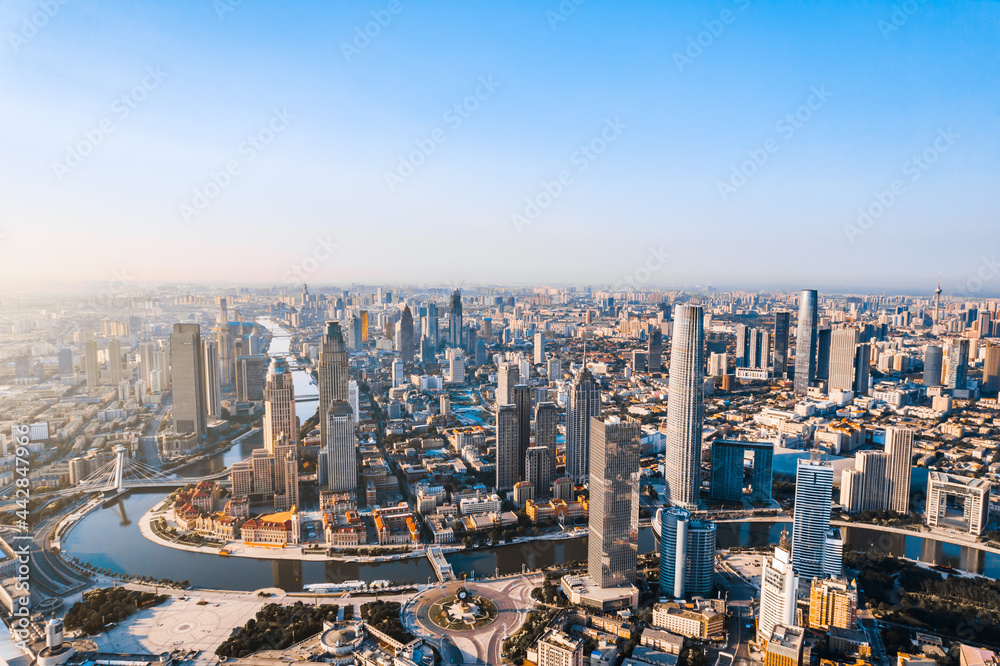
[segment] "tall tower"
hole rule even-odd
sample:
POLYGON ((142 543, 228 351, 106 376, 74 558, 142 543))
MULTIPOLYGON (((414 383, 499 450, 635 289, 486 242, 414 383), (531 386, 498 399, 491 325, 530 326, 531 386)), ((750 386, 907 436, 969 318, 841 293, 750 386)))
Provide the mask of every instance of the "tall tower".
POLYGON ((588 573, 590 578, 602 588, 624 587, 633 584, 636 574, 638 538, 639 480, 639 444, 641 432, 639 423, 622 423, 618 417, 610 417, 606 420, 591 418, 591 458, 588 557, 588 573))
POLYGON ((558 414, 556 405, 552 402, 539 402, 535 409, 535 445, 546 448, 549 454, 554 475, 557 455, 556 446, 558 414))
POLYGON ((793 566, 799 575, 810 579, 824 575, 824 548, 830 525, 833 472, 832 463, 819 459, 818 452, 814 451, 811 459, 799 459, 797 465, 792 553, 793 566))
POLYGON ((498 382, 496 394, 496 404, 499 406, 512 404, 513 398, 513 390, 516 385, 520 383, 519 370, 516 363, 505 362, 501 364, 498 370, 498 382))
POLYGON ((321 447, 326 447, 328 443, 327 429, 329 424, 326 415, 330 405, 335 401, 347 401, 349 384, 348 353, 339 323, 335 321, 327 321, 321 343, 317 369, 319 398, 318 411, 321 433, 321 447))
POLYGON ((717 526, 710 521, 692 520, 690 512, 677 506, 658 510, 656 519, 661 522, 660 561, 659 583, 661 594, 679 599, 688 599, 694 596, 710 598, 714 582, 714 570, 717 526))
POLYGON ((414 350, 414 325, 412 313, 408 305, 403 309, 399 324, 400 328, 400 333, 401 347, 399 351, 404 365, 408 365, 413 362, 414 350))
POLYGON ((859 332, 852 328, 843 328, 832 331, 829 382, 829 389, 851 390, 855 383, 856 373, 857 350, 859 338, 859 332))
POLYGON ((170 336, 170 381, 173 401, 172 410, 174 430, 180 434, 195 433, 201 438, 206 437, 207 405, 205 390, 206 383, 199 324, 179 324, 174 325, 173 331, 170 336))
POLYGON ((456 288, 451 297, 449 315, 449 324, 448 341, 449 347, 458 348, 462 348, 462 309, 461 290, 456 288))
POLYGON ((763 646, 770 638, 776 625, 795 626, 797 592, 799 585, 797 572, 793 570, 787 536, 787 532, 783 532, 779 545, 775 548, 774 555, 766 559, 761 576, 759 617, 757 631, 757 642, 763 646))
POLYGON ((940 274, 939 272, 937 286, 935 290, 935 305, 934 322, 935 324, 939 323, 940 313, 940 297, 942 292, 940 284, 940 274))
POLYGON ((211 417, 217 418, 221 417, 221 379, 219 361, 219 355, 216 341, 206 338, 203 342, 203 360, 205 372, 207 413, 211 417))
POLYGON ((647 369, 649 373, 657 373, 662 371, 662 332, 658 324, 649 329, 647 344, 647 369))
POLYGON ((232 386, 234 382, 235 360, 232 355, 232 343, 229 329, 227 301, 225 297, 219 297, 219 311, 215 329, 218 347, 218 363, 220 371, 220 380, 223 385, 232 386))
POLYGON ((596 380, 584 363, 583 367, 574 379, 570 388, 566 412, 566 474, 579 484, 587 479, 590 468, 590 452, 589 443, 591 418, 600 416, 601 410, 600 390, 596 380))
POLYGON ((531 431, 531 387, 526 384, 518 384, 513 389, 513 403, 517 411, 518 431, 518 480, 525 480, 525 456, 530 445, 531 431))
POLYGON ((524 454, 520 452, 519 445, 518 411, 515 405, 502 405, 497 408, 496 419, 496 487, 498 491, 512 489, 515 483, 519 481, 520 466, 524 464, 524 454))
POLYGON ((911 429, 892 426, 886 428, 886 440, 885 449, 887 460, 888 509, 903 514, 909 513, 909 504, 914 431, 911 429))
POLYGON ((666 461, 666 495, 669 504, 691 510, 699 508, 699 500, 703 418, 704 347, 703 312, 701 306, 681 305, 675 311, 669 370, 669 393, 667 411, 666 461))
POLYGON ((85 351, 84 355, 87 384, 88 389, 96 388, 100 383, 100 367, 98 361, 98 352, 96 340, 88 340, 85 344, 85 351))
POLYGON ((814 382, 816 375, 818 306, 818 295, 816 290, 803 290, 800 295, 796 343, 795 372, 794 379, 794 394, 799 395, 806 395, 808 387, 814 382))
POLYGON ((790 313, 786 312, 776 312, 773 334, 773 374, 776 379, 782 379, 786 377, 787 371, 787 360, 790 322, 790 313))
POLYGON ((970 342, 969 338, 961 338, 953 341, 948 347, 948 361, 945 385, 949 388, 961 390, 966 389, 967 383, 967 377, 970 342))
POLYGON ((116 387, 120 384, 123 378, 121 343, 118 338, 112 338, 108 340, 108 365, 110 374, 111 384, 116 387))
POLYGON ((325 447, 326 454, 328 490, 340 492, 353 492, 357 490, 357 450, 358 444, 355 428, 354 412, 349 402, 337 400, 331 403, 326 412, 326 420, 327 443, 325 447))
POLYGON ((298 430, 295 409, 294 387, 291 374, 284 358, 273 358, 271 362, 266 379, 264 400, 265 412, 263 422, 263 439, 265 450, 274 455, 276 445, 285 437, 293 444, 297 442, 298 430))
POLYGON ((924 357, 923 386, 927 387, 941 387, 943 360, 943 350, 941 346, 933 345, 929 345, 925 348, 924 357))

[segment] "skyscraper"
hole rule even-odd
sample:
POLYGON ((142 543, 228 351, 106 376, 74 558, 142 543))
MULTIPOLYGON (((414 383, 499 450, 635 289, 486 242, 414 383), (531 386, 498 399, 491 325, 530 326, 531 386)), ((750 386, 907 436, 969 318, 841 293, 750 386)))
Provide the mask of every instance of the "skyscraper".
MULTIPOLYGON (((61 348, 58 353, 58 371, 60 375, 72 375, 74 371, 73 353, 71 349, 67 348, 61 348)), ((144 378, 148 386, 149 381, 148 376, 144 378)))
POLYGON ((219 364, 219 355, 216 341, 206 337, 203 341, 203 360, 205 372, 206 389, 206 403, 208 415, 216 419, 221 417, 221 378, 219 364))
POLYGON ((850 630, 855 629, 857 619, 856 615, 858 599, 856 586, 847 580, 840 578, 827 578, 812 580, 810 592, 809 626, 820 631, 827 631, 833 627, 850 630))
POLYGON ((437 304, 434 300, 427 304, 427 314, 425 320, 425 329, 423 333, 430 341, 432 348, 436 350, 440 341, 439 326, 439 313, 437 304))
POLYGON ((817 332, 816 357, 816 365, 815 380, 829 380, 830 364, 832 340, 832 331, 828 328, 819 328, 817 332))
POLYGON ((554 459, 550 457, 549 449, 543 446, 532 446, 527 449, 525 460, 525 480, 533 485, 537 497, 549 495, 553 477, 554 459))
POLYGON ((669 371, 669 392, 667 412, 666 459, 666 495, 669 504, 692 510, 698 508, 699 501, 703 418, 704 347, 703 314, 701 306, 680 305, 675 312, 669 371))
POLYGON ((455 289, 451 297, 448 319, 449 320, 448 345, 453 348, 462 348, 462 328, 463 322, 461 292, 460 289, 455 289))
POLYGON ((321 340, 317 371, 318 391, 319 395, 318 412, 321 430, 321 448, 325 448, 328 442, 327 435, 328 422, 326 415, 330 405, 335 401, 347 401, 349 376, 348 363, 348 353, 339 322, 327 320, 324 334, 321 340))
POLYGON ((512 489, 515 483, 519 481, 519 473, 524 457, 520 452, 519 445, 518 410, 514 404, 498 406, 496 416, 496 487, 498 491, 512 489))
POLYGON ((172 409, 174 430, 180 434, 195 433, 201 438, 206 437, 207 403, 205 393, 206 384, 199 324, 174 324, 173 331, 170 336, 170 380, 173 400, 172 409))
POLYGON ((774 555, 766 559, 762 571, 760 591, 760 606, 757 630, 757 642, 763 646, 770 638, 776 625, 795 626, 797 592, 799 585, 798 576, 792 565, 787 533, 783 533, 779 545, 775 548, 774 555))
POLYGON ((408 365, 413 362, 414 350, 414 324, 412 314, 408 305, 404 307, 399 324, 400 328, 401 347, 399 351, 404 364, 408 365))
POLYGON ((945 384, 948 388, 961 390, 966 389, 968 362, 970 342, 968 338, 961 338, 953 341, 948 348, 948 358, 947 375, 945 384))
POLYGON ((824 549, 827 532, 830 527, 833 467, 829 461, 820 460, 815 451, 811 459, 799 459, 797 463, 792 554, 793 566, 799 575, 810 579, 824 575, 824 549))
POLYGON ((281 441, 283 435, 292 443, 297 443, 298 427, 296 418, 294 389, 292 377, 284 358, 272 358, 265 383, 263 430, 264 449, 273 454, 277 443, 281 441))
POLYGON ((499 406, 512 404, 513 399, 513 390, 514 386, 520 383, 519 370, 516 363, 507 362, 499 364, 496 397, 496 404, 499 406))
POLYGON ((941 386, 943 362, 943 351, 942 347, 934 345, 929 345, 925 348, 924 355, 924 360, 923 383, 925 387, 937 387, 941 386))
POLYGON ((790 319, 790 313, 786 312, 776 312, 773 334, 773 374, 776 379, 784 379, 787 375, 787 361, 790 319))
POLYGON ((855 383, 856 371, 857 350, 859 339, 859 334, 856 328, 842 328, 832 331, 829 383, 829 390, 852 390, 855 383))
POLYGON ((557 456, 556 442, 557 436, 558 410, 554 402, 538 402, 535 409, 535 445, 546 448, 549 453, 553 474, 555 473, 557 456))
POLYGON ((236 400, 242 402, 257 402, 264 400, 264 391, 266 372, 266 361, 264 356, 239 356, 236 360, 235 368, 236 400))
POLYGON ((591 418, 591 456, 588 558, 588 574, 602 589, 632 585, 636 575, 638 536, 639 483, 639 444, 641 432, 639 423, 624 423, 616 416, 604 420, 591 418))
POLYGON ((914 433, 912 429, 892 426, 886 428, 886 439, 885 450, 887 458, 887 479, 888 509, 896 512, 905 514, 909 512, 909 505, 914 433))
POLYGON ((840 502, 848 513, 858 513, 864 511, 884 511, 888 509, 889 494, 887 487, 887 456, 885 451, 859 451, 856 455, 854 468, 845 469, 842 473, 840 502))
POLYGON ((108 340, 108 363, 111 385, 117 387, 123 379, 121 342, 118 338, 112 338, 108 340))
POLYGON ((817 335, 818 311, 818 295, 816 290, 804 290, 800 293, 796 343, 794 386, 794 394, 799 395, 806 395, 808 387, 814 382, 816 375, 817 335))
POLYGON ((578 483, 585 482, 589 473, 590 465, 590 448, 589 443, 591 418, 601 416, 601 400, 599 387, 595 378, 584 364, 570 386, 566 411, 566 475, 578 483))
POLYGON ((545 345, 546 341, 544 332, 536 332, 534 336, 534 357, 533 362, 536 364, 545 364, 545 345))
POLYGON ((227 301, 225 297, 219 297, 219 312, 216 323, 216 337, 218 356, 218 364, 220 371, 220 380, 223 385, 230 386, 234 383, 235 364, 229 327, 227 301))
POLYGON ((87 388, 90 389, 96 388, 100 383, 100 368, 98 360, 98 352, 96 340, 88 340, 85 344, 84 356, 85 364, 85 370, 87 382, 87 388))
POLYGON ((650 328, 647 341, 647 368, 649 373, 657 373, 662 371, 662 332, 658 325, 650 328))
POLYGON ((692 520, 690 512, 677 506, 657 511, 657 517, 661 522, 659 586, 661 594, 680 599, 689 599, 695 596, 710 598, 714 584, 714 568, 716 545, 716 526, 712 521, 692 520))
POLYGON ((991 342, 986 346, 983 374, 983 383, 982 390, 989 393, 995 393, 1000 391, 1000 345, 991 342))
POLYGON ((518 464, 518 480, 525 480, 525 455, 530 445, 531 431, 531 387, 525 384, 518 384, 513 389, 513 403, 516 409, 518 425, 518 464))
POLYGON ((358 442, 355 430, 355 422, 353 410, 348 402, 336 400, 328 406, 326 419, 327 444, 323 448, 326 452, 327 476, 327 486, 329 490, 337 492, 355 492, 357 488, 357 454, 358 442))

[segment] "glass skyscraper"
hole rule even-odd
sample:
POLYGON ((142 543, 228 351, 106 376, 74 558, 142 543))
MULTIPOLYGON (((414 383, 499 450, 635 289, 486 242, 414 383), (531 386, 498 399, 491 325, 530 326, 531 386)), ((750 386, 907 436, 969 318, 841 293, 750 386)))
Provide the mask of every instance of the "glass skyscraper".
POLYGON ((699 500, 703 418, 704 347, 703 312, 701 306, 683 305, 676 308, 669 368, 669 392, 667 414, 666 459, 666 495, 670 504, 688 509, 698 509, 699 500))
POLYGON ((818 296, 816 290, 803 290, 800 295, 796 343, 795 370, 794 379, 794 394, 799 395, 806 395, 808 387, 814 382, 816 374, 817 337, 818 309, 818 296))
POLYGON ((591 454, 588 559, 588 575, 601 589, 633 585, 636 576, 638 537, 639 483, 639 469, 641 424, 623 422, 617 417, 609 417, 606 421, 596 418, 591 418, 591 454))

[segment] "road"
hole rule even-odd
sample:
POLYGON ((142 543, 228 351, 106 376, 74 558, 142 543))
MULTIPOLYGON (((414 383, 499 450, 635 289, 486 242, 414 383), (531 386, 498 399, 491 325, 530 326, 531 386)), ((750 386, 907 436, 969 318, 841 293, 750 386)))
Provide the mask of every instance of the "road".
MULTIPOLYGON (((725 651, 732 656, 732 666, 739 666, 752 660, 750 652, 750 642, 755 639, 755 625, 751 601, 756 598, 757 592, 753 586, 738 576, 724 570, 717 566, 716 573, 720 583, 727 592, 728 606, 731 613, 728 628, 728 642, 725 651)), ((721 662, 718 666, 730 666, 721 662)))

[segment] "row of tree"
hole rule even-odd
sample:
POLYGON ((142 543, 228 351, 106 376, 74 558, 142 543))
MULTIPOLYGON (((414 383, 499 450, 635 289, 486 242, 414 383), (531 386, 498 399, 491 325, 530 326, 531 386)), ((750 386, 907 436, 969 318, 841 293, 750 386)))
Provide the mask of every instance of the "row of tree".
POLYGON ((325 621, 336 622, 338 618, 339 606, 334 604, 307 605, 299 601, 292 605, 268 604, 262 607, 253 618, 217 648, 216 653, 219 657, 232 658, 241 658, 264 649, 283 650, 321 631, 325 621))

